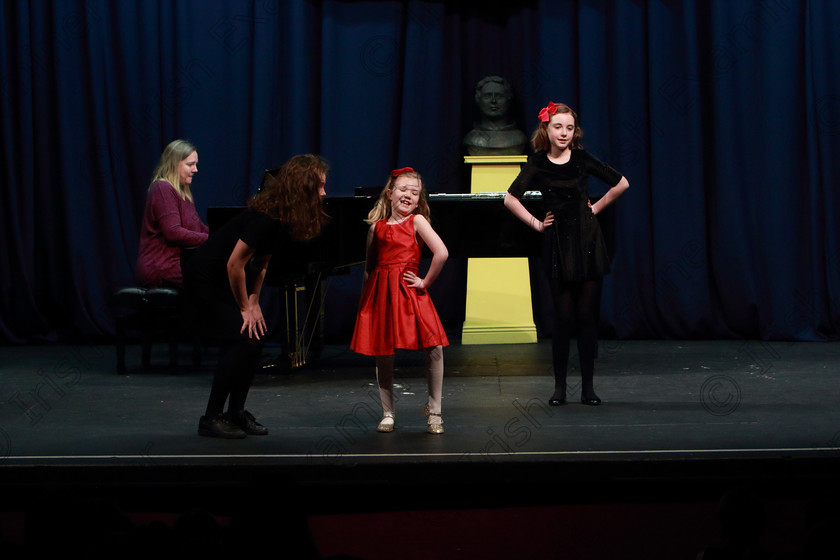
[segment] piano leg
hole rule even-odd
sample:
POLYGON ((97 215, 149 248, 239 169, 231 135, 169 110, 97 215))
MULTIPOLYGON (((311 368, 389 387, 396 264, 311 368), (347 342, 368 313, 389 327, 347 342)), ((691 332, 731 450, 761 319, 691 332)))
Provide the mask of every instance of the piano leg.
POLYGON ((324 303, 326 291, 326 275, 308 275, 302 279, 287 282, 282 286, 283 300, 283 355, 277 362, 288 360, 289 369, 302 367, 312 360, 317 360, 323 348, 324 303))
POLYGON ((303 340, 306 334, 303 328, 305 324, 305 317, 301 316, 302 307, 305 310, 306 289, 304 285, 295 284, 285 289, 286 327, 286 348, 292 368, 300 367, 306 363, 306 351, 303 344, 303 340))

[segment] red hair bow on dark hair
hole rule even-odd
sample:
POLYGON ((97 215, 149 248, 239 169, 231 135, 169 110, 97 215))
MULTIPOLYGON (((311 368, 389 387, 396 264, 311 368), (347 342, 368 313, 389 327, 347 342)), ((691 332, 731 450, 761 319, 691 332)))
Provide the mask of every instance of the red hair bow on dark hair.
POLYGON ((415 173, 414 169, 410 167, 403 167, 405 168, 396 169, 391 172, 391 176, 396 178, 397 177, 405 173, 415 173))
POLYGON ((550 116, 556 114, 558 109, 557 105, 553 102, 549 102, 547 106, 542 109, 539 113, 539 117, 538 117, 541 122, 547 122, 550 120, 550 116))

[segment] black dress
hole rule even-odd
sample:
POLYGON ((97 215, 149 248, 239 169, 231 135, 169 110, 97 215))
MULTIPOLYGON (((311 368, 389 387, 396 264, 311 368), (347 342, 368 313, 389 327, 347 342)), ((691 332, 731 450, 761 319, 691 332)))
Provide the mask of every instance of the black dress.
POLYGON ((543 257, 550 278, 566 282, 599 279, 610 272, 610 259, 599 223, 588 205, 588 176, 592 175, 602 180, 610 187, 616 185, 622 177, 620 173, 582 149, 573 149, 568 163, 556 164, 550 161, 546 152, 538 152, 530 157, 509 189, 509 193, 519 199, 527 191, 541 191, 545 210, 554 213, 554 223, 545 230, 543 257))

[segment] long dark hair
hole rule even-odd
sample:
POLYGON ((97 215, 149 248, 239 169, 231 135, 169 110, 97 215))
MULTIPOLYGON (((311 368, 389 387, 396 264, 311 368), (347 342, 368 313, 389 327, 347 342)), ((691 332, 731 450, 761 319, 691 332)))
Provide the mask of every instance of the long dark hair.
POLYGON ((268 174, 262 189, 248 201, 248 207, 254 209, 286 224, 292 237, 300 241, 307 241, 317 236, 330 218, 324 210, 321 194, 322 181, 329 168, 328 163, 321 156, 313 154, 295 155, 285 163, 274 173, 268 174))

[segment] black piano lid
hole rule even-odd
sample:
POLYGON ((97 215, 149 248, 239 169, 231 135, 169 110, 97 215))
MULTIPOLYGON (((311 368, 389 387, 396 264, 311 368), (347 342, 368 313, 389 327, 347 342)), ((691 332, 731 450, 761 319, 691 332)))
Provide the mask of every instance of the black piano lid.
MULTIPOLYGON (((456 194, 438 193, 429 195, 432 226, 445 243, 451 257, 523 257, 540 255, 542 236, 514 217, 503 205, 505 192, 456 194)), ((308 260, 321 263, 318 269, 344 267, 364 262, 366 232, 369 227, 364 221, 375 201, 375 197, 365 196, 325 197, 325 209, 332 219, 316 243, 307 247, 308 260)), ((211 233, 245 207, 210 207, 206 213, 211 233)), ((531 191, 521 198, 530 211, 539 214, 541 198, 538 192, 531 191)))

